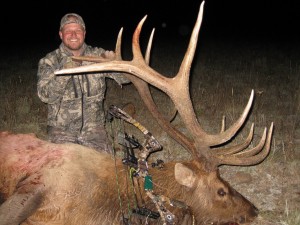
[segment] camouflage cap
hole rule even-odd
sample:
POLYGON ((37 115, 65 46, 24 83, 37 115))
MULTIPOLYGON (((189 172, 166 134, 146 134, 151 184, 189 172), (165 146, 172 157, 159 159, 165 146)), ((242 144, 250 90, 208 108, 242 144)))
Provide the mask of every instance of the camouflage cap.
POLYGON ((75 13, 69 13, 65 15, 64 15, 61 20, 60 25, 60 30, 62 29, 64 25, 72 23, 76 23, 81 25, 84 29, 84 30, 86 29, 85 24, 81 16, 75 13))

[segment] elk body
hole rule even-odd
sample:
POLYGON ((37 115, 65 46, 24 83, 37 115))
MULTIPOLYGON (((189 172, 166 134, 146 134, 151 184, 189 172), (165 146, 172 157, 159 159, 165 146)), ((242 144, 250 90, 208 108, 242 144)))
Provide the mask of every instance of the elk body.
MULTIPOLYGON (((233 146, 218 148, 232 139, 244 124, 251 108, 254 96, 253 90, 245 108, 239 119, 226 130, 224 124, 220 133, 216 134, 209 134, 203 130, 198 121, 189 94, 189 76, 191 64, 193 60, 202 19, 204 2, 202 2, 197 21, 193 30, 188 48, 178 73, 172 78, 166 77, 152 69, 149 65, 150 52, 153 35, 151 35, 145 57, 142 56, 139 44, 139 37, 145 18, 138 25, 133 36, 133 59, 129 61, 121 60, 121 31, 116 46, 116 59, 108 62, 101 58, 81 57, 76 59, 100 62, 91 65, 58 71, 57 74, 68 74, 98 71, 118 71, 128 73, 127 77, 132 81, 149 110, 162 128, 191 154, 194 160, 183 162, 169 162, 162 170, 153 169, 148 171, 152 176, 156 192, 173 199, 184 202, 188 206, 188 210, 169 207, 175 213, 177 224, 249 224, 254 220, 258 212, 254 205, 237 192, 226 182, 220 177, 218 167, 225 164, 241 166, 257 164, 264 160, 269 153, 273 127, 273 123, 269 130, 265 129, 257 146, 248 149, 253 137, 254 126, 252 125, 248 136, 244 143, 233 146), (150 93, 148 83, 168 94, 190 134, 186 135, 177 129, 161 114, 150 93)), ((121 189, 120 196, 116 190, 115 164, 111 156, 75 144, 53 144, 38 139, 31 135, 16 135, 3 132, 0 137, 0 187, 1 199, 3 203, 0 207, 0 225, 35 224, 63 224, 67 225, 84 224, 88 225, 105 224, 122 224, 122 208, 119 203, 119 198, 126 198, 126 192, 121 189)), ((146 218, 131 217, 131 224, 161 224, 160 220, 153 220, 146 218)), ((153 205, 143 192, 140 198, 144 198, 145 204, 151 208, 153 205)), ((120 175, 120 188, 125 182, 125 177, 120 175)), ((122 171, 121 162, 117 161, 117 171, 122 171)))
MULTIPOLYGON (((126 175, 121 160, 117 160, 117 169, 115 167, 114 158, 109 154, 101 153, 89 148, 74 144, 55 144, 44 141, 31 134, 13 134, 6 132, 0 132, 0 189, 2 205, 0 207, 0 225, 7 225, 47 225, 75 225, 79 224, 92 225, 100 225, 123 224, 115 173, 116 169, 119 173, 119 185, 121 189, 121 200, 127 204, 126 199, 131 199, 126 190, 126 175)), ((174 162, 166 163, 163 169, 153 169, 149 171, 152 176, 156 191, 172 199, 183 201, 190 207, 191 211, 183 211, 176 215, 176 224, 192 224, 192 216, 195 217, 196 224, 223 224, 237 222, 242 223, 252 221, 257 214, 256 208, 219 177, 218 171, 208 172, 196 161, 189 162, 174 162), (185 214, 191 215, 187 221, 185 214)), ((149 219, 145 223, 146 217, 134 216, 130 224, 160 224, 159 220, 149 219)), ((144 198, 145 203, 149 208, 154 207, 150 199, 144 198)), ((178 210, 172 206, 171 211, 178 210)))

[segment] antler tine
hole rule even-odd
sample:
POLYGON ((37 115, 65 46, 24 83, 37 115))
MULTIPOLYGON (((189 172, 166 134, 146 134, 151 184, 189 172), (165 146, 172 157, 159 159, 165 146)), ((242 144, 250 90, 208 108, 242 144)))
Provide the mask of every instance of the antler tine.
POLYGON ((153 29, 150 36, 147 47, 145 55, 145 60, 147 64, 148 66, 150 62, 150 54, 152 46, 153 40, 155 29, 153 29))
POLYGON ((198 17, 196 21, 196 23, 192 32, 188 48, 187 49, 186 53, 182 62, 177 76, 180 76, 180 78, 185 80, 184 82, 188 83, 190 72, 191 64, 192 64, 196 49, 198 40, 199 33, 201 26, 203 17, 204 5, 205 1, 203 1, 200 6, 200 11, 199 9, 198 17))
POLYGON ((116 59, 117 60, 122 60, 121 49, 122 40, 123 28, 121 28, 118 34, 116 45, 115 49, 116 59))
POLYGON ((144 59, 144 58, 141 51, 139 40, 140 34, 144 23, 147 17, 147 14, 139 23, 135 30, 134 34, 133 35, 132 42, 132 46, 133 58, 140 59, 144 59))
POLYGON ((254 132, 254 123, 252 123, 248 136, 244 142, 235 146, 228 147, 219 149, 212 150, 214 151, 214 154, 221 155, 229 155, 237 153, 243 150, 248 147, 251 142, 253 138, 254 132))
POLYGON ((256 146, 251 149, 247 149, 246 151, 240 152, 235 153, 234 155, 238 157, 248 157, 253 156, 260 152, 265 144, 267 133, 267 128, 265 128, 262 136, 260 142, 256 145, 258 146, 256 146))
POLYGON ((223 115, 221 125, 221 129, 220 133, 224 132, 225 131, 226 117, 224 116, 223 115))
POLYGON ((247 151, 243 154, 240 154, 228 156, 217 156, 218 160, 218 165, 229 165, 244 166, 248 166, 257 164, 261 162, 266 158, 270 151, 272 135, 273 131, 273 123, 272 123, 269 129, 267 140, 265 140, 267 131, 265 128, 264 134, 257 148, 256 147, 248 151, 252 152, 250 154, 246 153, 247 151), (258 154, 254 155, 253 149, 259 152, 258 154))
POLYGON ((245 121, 251 109, 254 98, 254 90, 252 90, 247 104, 243 112, 234 124, 233 124, 227 129, 223 132, 219 133, 215 135, 206 134, 205 137, 205 143, 210 146, 214 146, 222 144, 232 139, 240 128, 241 128, 245 121))

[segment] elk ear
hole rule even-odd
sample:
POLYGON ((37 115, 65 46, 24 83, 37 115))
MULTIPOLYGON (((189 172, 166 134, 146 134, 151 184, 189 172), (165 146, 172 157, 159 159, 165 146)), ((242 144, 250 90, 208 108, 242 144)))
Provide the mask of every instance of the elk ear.
POLYGON ((196 177, 193 171, 181 163, 176 163, 175 166, 175 179, 178 183, 187 187, 191 188, 194 186, 196 179, 196 177))

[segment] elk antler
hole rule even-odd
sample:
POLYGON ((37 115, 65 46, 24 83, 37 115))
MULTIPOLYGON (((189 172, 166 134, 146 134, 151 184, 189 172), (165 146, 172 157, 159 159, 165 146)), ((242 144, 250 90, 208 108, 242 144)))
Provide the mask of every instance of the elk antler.
POLYGON ((203 130, 198 121, 190 98, 189 85, 190 70, 197 44, 198 36, 202 21, 203 14, 204 0, 200 7, 197 20, 192 33, 188 47, 178 73, 172 78, 166 77, 154 70, 149 65, 150 51, 152 43, 154 30, 152 32, 149 40, 145 58, 142 55, 139 43, 139 37, 143 24, 146 19, 146 16, 141 20, 136 29, 133 36, 132 43, 133 59, 129 61, 122 60, 121 55, 121 40, 123 28, 120 30, 116 46, 116 59, 109 62, 103 62, 103 59, 92 57, 73 57, 77 60, 84 60, 98 62, 102 62, 85 66, 57 71, 56 74, 69 74, 87 72, 114 71, 125 72, 127 77, 132 81, 149 110, 165 131, 191 153, 193 157, 205 162, 210 170, 221 164, 234 165, 253 165, 259 163, 269 154, 273 128, 273 123, 271 124, 268 135, 266 127, 260 142, 256 147, 242 151, 249 146, 253 136, 253 124, 248 137, 244 143, 233 147, 221 149, 211 149, 211 147, 220 145, 232 139, 245 122, 251 108, 254 97, 253 89, 247 104, 243 112, 236 122, 226 130, 224 128, 219 134, 209 134, 203 130), (169 96, 174 104, 185 125, 191 134, 191 139, 184 134, 172 126, 168 120, 160 113, 151 95, 148 84, 150 84, 161 90, 169 96))

